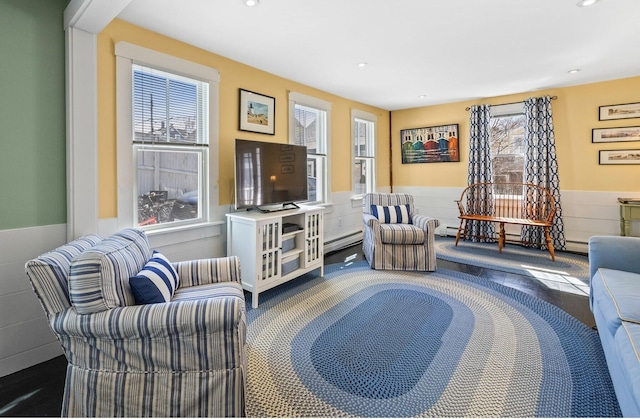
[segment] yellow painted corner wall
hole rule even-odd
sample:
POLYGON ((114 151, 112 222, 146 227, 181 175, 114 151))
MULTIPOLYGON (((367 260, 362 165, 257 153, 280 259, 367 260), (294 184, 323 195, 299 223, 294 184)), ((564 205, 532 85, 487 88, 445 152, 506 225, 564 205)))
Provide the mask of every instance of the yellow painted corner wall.
POLYGON ((292 91, 315 97, 330 102, 332 106, 330 126, 331 132, 330 152, 331 182, 331 192, 351 191, 351 109, 356 109, 377 115, 378 129, 376 141, 378 161, 377 182, 380 187, 390 185, 389 156, 389 111, 345 99, 268 73, 116 19, 107 26, 97 37, 98 53, 98 142, 99 164, 98 170, 99 196, 99 218, 117 217, 116 113, 115 43, 126 42, 214 68, 220 72, 219 99, 219 162, 211 162, 219 165, 219 203, 224 206, 232 202, 234 170, 234 139, 239 138, 284 143, 288 142, 288 92, 292 91), (276 101, 275 135, 256 134, 238 130, 239 88, 274 97, 276 101))
POLYGON ((599 150, 640 149, 640 142, 592 143, 592 128, 640 126, 640 119, 627 119, 598 121, 599 106, 640 102, 640 76, 624 79, 489 98, 395 111, 391 112, 392 142, 393 184, 404 186, 435 186, 458 187, 466 186, 469 147, 469 113, 466 108, 475 104, 486 104, 495 105, 521 101, 529 97, 558 96, 552 103, 552 108, 556 146, 559 168, 560 188, 564 190, 599 191, 640 191, 640 165, 599 165, 599 150), (460 162, 419 164, 401 164, 400 133, 402 129, 452 124, 459 124, 460 162))

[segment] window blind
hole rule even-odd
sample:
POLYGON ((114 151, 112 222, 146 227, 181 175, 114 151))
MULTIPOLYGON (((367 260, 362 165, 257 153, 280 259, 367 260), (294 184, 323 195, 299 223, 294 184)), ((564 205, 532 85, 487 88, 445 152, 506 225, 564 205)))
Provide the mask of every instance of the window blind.
POLYGON ((133 77, 133 141, 139 143, 157 143, 186 145, 193 144, 205 145, 208 141, 207 125, 206 120, 208 113, 208 83, 180 76, 144 66, 132 65, 133 77))

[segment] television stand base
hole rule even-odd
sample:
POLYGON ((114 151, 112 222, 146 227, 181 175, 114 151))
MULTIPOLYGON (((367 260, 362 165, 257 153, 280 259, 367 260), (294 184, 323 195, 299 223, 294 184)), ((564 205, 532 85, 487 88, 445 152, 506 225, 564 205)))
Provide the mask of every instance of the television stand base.
POLYGON ((280 206, 273 206, 255 207, 255 209, 261 213, 269 213, 288 210, 295 209, 299 209, 300 207, 296 204, 292 202, 288 203, 284 203, 280 206))

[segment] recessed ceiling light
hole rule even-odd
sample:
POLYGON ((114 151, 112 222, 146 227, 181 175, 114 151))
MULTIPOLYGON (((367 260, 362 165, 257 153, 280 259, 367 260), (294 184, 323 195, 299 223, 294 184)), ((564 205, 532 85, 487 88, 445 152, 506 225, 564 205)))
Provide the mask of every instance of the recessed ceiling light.
POLYGON ((581 0, 576 3, 576 5, 579 7, 587 7, 592 5, 598 2, 600 0, 581 0))
POLYGON ((417 97, 420 99, 424 99, 428 96, 424 94, 420 95, 417 97))
POLYGON ((356 65, 358 65, 358 67, 362 68, 367 66, 369 64, 366 62, 360 62, 356 65))
POLYGON ((568 71, 569 74, 573 74, 577 73, 581 71, 580 69, 573 69, 568 71))
POLYGON ((259 0, 243 0, 245 6, 250 7, 254 7, 258 5, 259 5, 259 0))

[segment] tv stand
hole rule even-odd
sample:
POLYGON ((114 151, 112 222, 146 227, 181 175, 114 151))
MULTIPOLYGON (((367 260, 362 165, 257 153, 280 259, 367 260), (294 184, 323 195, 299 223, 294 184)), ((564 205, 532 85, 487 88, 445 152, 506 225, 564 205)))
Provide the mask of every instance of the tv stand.
POLYGON ((255 209, 261 213, 266 213, 266 214, 275 212, 288 210, 293 209, 298 209, 300 208, 297 204, 293 202, 288 202, 290 203, 282 203, 281 206, 261 207, 255 207, 255 209))
POLYGON ((323 250, 323 209, 318 207, 299 207, 288 211, 270 213, 242 212, 227 214, 227 255, 239 256, 242 274, 241 281, 243 289, 252 293, 252 308, 258 307, 258 294, 319 268, 319 275, 323 276, 324 259, 323 250))

